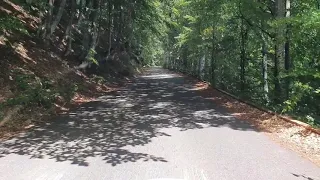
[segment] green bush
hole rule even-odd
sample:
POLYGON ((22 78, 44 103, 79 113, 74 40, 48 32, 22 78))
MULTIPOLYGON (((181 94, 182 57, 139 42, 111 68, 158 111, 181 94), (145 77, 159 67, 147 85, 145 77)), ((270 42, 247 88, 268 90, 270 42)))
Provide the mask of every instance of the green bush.
POLYGON ((43 81, 39 78, 33 75, 30 75, 22 74, 21 73, 16 76, 15 80, 16 86, 16 90, 19 95, 16 96, 7 100, 5 104, 7 106, 21 105, 30 106, 39 106, 43 107, 48 108, 52 107, 54 101, 57 94, 51 89, 52 85, 48 80, 43 80, 43 81))
POLYGON ((27 34, 29 34, 27 30, 23 24, 20 20, 13 16, 6 15, 2 15, 4 16, 0 17, 0 31, 5 31, 3 30, 12 31, 17 31, 23 34, 29 35, 27 34))
POLYGON ((77 92, 79 88, 77 84, 70 84, 72 85, 61 86, 59 87, 58 94, 63 97, 66 102, 70 102, 74 96, 76 92, 77 92))

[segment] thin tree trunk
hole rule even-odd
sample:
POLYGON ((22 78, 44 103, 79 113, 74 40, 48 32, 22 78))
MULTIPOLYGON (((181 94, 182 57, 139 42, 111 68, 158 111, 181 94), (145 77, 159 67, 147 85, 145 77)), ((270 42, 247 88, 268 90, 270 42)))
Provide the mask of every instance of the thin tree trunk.
MULTIPOLYGON (((290 50, 290 25, 287 25, 286 30, 286 34, 285 51, 285 69, 288 74, 291 68, 290 50)), ((289 99, 290 89, 290 77, 287 77, 286 80, 285 84, 286 92, 286 99, 289 99)), ((290 0, 286 0, 286 18, 289 18, 291 16, 290 12, 291 4, 290 0)))
POLYGON ((109 32, 109 37, 107 38, 109 38, 108 42, 109 40, 108 44, 109 48, 108 46, 108 53, 107 57, 109 57, 111 55, 112 43, 112 31, 113 21, 113 17, 111 16, 113 9, 113 3, 112 5, 110 0, 108 3, 108 16, 109 32))
POLYGON ((69 36, 72 29, 73 21, 75 17, 76 11, 76 0, 71 0, 71 11, 70 16, 65 32, 64 37, 61 39, 64 40, 68 39, 68 35, 69 36))
POLYGON ((216 80, 215 69, 216 63, 215 59, 216 54, 215 51, 216 53, 215 44, 216 44, 215 39, 215 30, 213 27, 212 36, 212 44, 211 59, 211 77, 212 85, 215 86, 216 86, 216 80))
MULTIPOLYGON (((264 98, 266 102, 269 102, 269 98, 268 96, 269 92, 268 81, 268 72, 267 51, 267 47, 265 35, 264 35, 262 31, 261 35, 262 33, 262 68, 263 82, 263 86, 264 98)), ((264 27, 263 24, 262 27, 264 27)))
POLYGON ((124 23, 124 11, 127 11, 124 9, 125 7, 121 5, 120 8, 120 17, 119 32, 119 39, 121 43, 121 46, 123 46, 123 39, 124 23))
POLYGON ((83 18, 84 9, 85 3, 86 5, 86 0, 80 0, 79 14, 78 17, 76 24, 76 26, 79 26, 83 18))
POLYGON ((201 59, 200 66, 200 78, 203 80, 205 77, 205 73, 204 69, 205 71, 206 57, 206 52, 207 52, 205 48, 204 53, 201 59))
POLYGON ((37 30, 37 36, 40 37, 44 38, 46 31, 46 24, 47 20, 46 17, 48 13, 43 14, 43 12, 39 12, 39 18, 41 21, 37 30))
MULTIPOLYGON (((99 11, 98 7, 96 7, 94 11, 95 11, 93 17, 92 27, 93 31, 91 40, 91 44, 90 49, 95 49, 95 48, 97 44, 99 32, 98 31, 98 26, 99 28, 98 21, 98 11, 99 11)), ((97 5, 96 3, 97 6, 98 6, 99 2, 99 0, 96 0, 97 5)))
POLYGON ((183 71, 184 73, 188 71, 188 58, 187 60, 188 56, 187 54, 188 50, 186 45, 184 45, 182 49, 183 53, 182 56, 183 60, 182 58, 183 63, 182 67, 183 65, 183 71))
MULTIPOLYGON (((198 61, 197 72, 198 70, 197 74, 198 72, 198 76, 201 80, 201 66, 203 55, 202 56, 203 52, 202 48, 198 50, 198 53, 200 56, 199 60, 198 58, 196 58, 198 61)), ((199 29, 198 30, 199 32, 197 33, 201 34, 202 29, 201 28, 202 24, 202 20, 200 18, 199 22, 199 26, 198 24, 199 29)), ((199 42, 202 43, 202 41, 199 42)))
MULTIPOLYGON (((262 42, 261 50, 262 60, 262 68, 263 86, 263 96, 266 103, 269 103, 269 92, 268 75, 268 58, 267 53, 268 55, 267 38, 265 32, 264 34, 265 25, 266 21, 262 19, 260 23, 261 25, 261 30, 260 35, 262 42)), ((263 1, 259 0, 260 3, 263 1)))
POLYGON ((90 16, 92 12, 92 10, 90 10, 92 7, 92 1, 85 0, 85 9, 83 13, 84 14, 85 22, 81 27, 82 35, 82 44, 83 48, 80 57, 81 60, 85 60, 88 54, 89 54, 90 48, 90 36, 91 30, 90 26, 86 21, 90 20, 90 16), (89 17, 88 19, 86 18, 89 17))
MULTIPOLYGON (((274 86, 275 94, 274 99, 275 103, 280 103, 281 101, 282 92, 281 87, 279 71, 280 71, 279 63, 282 62, 283 62, 284 54, 284 45, 281 39, 284 37, 284 28, 281 26, 277 28, 277 31, 275 39, 275 47, 274 66, 274 86)), ((285 13, 285 8, 284 6, 285 4, 283 0, 276 0, 275 3, 276 17, 277 19, 281 19, 284 17, 285 13)))
POLYGON ((61 0, 60 6, 54 21, 52 23, 50 27, 50 33, 46 35, 51 36, 53 34, 59 23, 63 14, 66 3, 66 0, 61 0))
POLYGON ((116 33, 117 31, 116 35, 117 47, 118 51, 120 48, 121 32, 121 22, 122 24, 121 19, 121 5, 117 5, 117 27, 115 31, 116 33))
POLYGON ((280 102, 281 90, 280 82, 279 71, 279 62, 280 56, 279 49, 280 49, 278 45, 275 45, 275 49, 274 64, 274 85, 275 95, 274 99, 276 103, 279 103, 280 102))
POLYGON ((50 29, 53 16, 54 0, 49 0, 48 3, 48 10, 45 18, 44 29, 41 36, 46 42, 47 39, 47 33, 50 32, 50 29))
POLYGON ((104 7, 102 7, 106 4, 104 4, 104 0, 100 0, 99 3, 98 18, 97 23, 98 21, 97 31, 97 35, 96 46, 98 46, 101 38, 100 34, 101 36, 101 30, 100 32, 103 22, 102 13, 103 15, 102 10, 104 7))
POLYGON ((100 0, 94 0, 93 3, 93 10, 90 15, 91 27, 90 26, 91 31, 90 38, 89 50, 86 56, 86 59, 88 59, 90 54, 90 51, 95 49, 97 43, 98 35, 98 15, 100 0))
POLYGON ((133 39, 132 40, 134 30, 133 26, 134 28, 133 22, 134 24, 134 20, 132 15, 134 11, 134 4, 131 2, 129 5, 128 10, 128 14, 127 18, 128 24, 127 37, 128 35, 127 39, 131 42, 133 39))
POLYGON ((66 29, 65 36, 63 39, 67 40, 67 44, 66 49, 64 55, 66 56, 70 54, 72 47, 72 38, 73 22, 75 17, 76 11, 76 0, 71 0, 71 15, 68 25, 66 29))
POLYGON ((200 80, 201 78, 201 68, 202 54, 202 50, 199 50, 198 53, 200 55, 199 58, 196 58, 197 62, 197 75, 200 80))
POLYGON ((246 55, 246 45, 247 33, 247 29, 245 27, 244 21, 245 20, 241 19, 241 35, 240 52, 240 82, 241 80, 240 88, 243 93, 245 89, 246 80, 245 79, 245 73, 246 55))

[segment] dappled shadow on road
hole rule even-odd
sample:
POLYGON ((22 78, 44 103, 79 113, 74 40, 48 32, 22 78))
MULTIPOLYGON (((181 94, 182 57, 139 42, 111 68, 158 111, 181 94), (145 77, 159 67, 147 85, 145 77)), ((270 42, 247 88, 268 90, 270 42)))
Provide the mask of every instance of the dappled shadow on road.
POLYGON ((82 166, 89 166, 88 158, 93 157, 99 157, 113 166, 128 162, 145 161, 166 162, 165 158, 143 153, 130 152, 127 148, 129 146, 142 146, 151 142, 153 138, 170 135, 162 131, 167 128, 178 128, 183 131, 213 127, 223 127, 243 131, 255 131, 254 127, 243 121, 239 121, 234 118, 215 105, 212 101, 203 97, 193 90, 193 85, 186 82, 186 79, 173 74, 164 74, 162 70, 158 69, 148 73, 137 79, 131 84, 116 93, 113 93, 100 98, 95 102, 88 103, 64 115, 62 115, 50 124, 34 130, 11 140, 0 143, 0 156, 4 157, 10 154, 26 155, 35 158, 48 158, 53 159, 59 162, 66 161, 82 166))

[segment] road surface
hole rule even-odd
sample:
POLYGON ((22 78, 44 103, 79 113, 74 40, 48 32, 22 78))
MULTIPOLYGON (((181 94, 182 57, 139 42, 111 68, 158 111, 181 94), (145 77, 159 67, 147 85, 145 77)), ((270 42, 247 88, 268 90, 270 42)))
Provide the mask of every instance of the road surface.
POLYGON ((284 148, 269 139, 264 133, 257 130, 248 123, 236 119, 204 96, 193 89, 192 85, 184 78, 159 68, 152 68, 144 75, 137 78, 134 82, 114 93, 101 97, 97 101, 86 104, 72 111, 53 120, 51 124, 41 127, 10 140, 0 142, 0 180, 7 180, 92 180, 96 179, 115 180, 213 180, 320 180, 320 168, 291 151, 284 148))

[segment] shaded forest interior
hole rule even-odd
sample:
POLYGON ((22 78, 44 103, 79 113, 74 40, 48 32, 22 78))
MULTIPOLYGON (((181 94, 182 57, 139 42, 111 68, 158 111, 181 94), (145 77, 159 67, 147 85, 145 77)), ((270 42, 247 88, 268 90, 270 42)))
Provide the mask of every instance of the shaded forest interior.
POLYGON ((9 117, 15 114, 15 119, 21 119, 18 124, 28 124, 30 120, 34 121, 63 109, 66 105, 79 101, 83 101, 110 91, 125 81, 125 77, 134 75, 141 67, 158 65, 195 76, 208 82, 213 86, 277 112, 289 114, 316 127, 320 125, 320 71, 320 4, 319 0, 306 0, 302 2, 287 0, 197 0, 75 0, 1 0, 0 5, 0 110, 1 126, 5 124, 14 127, 16 123, 7 123, 9 117))

